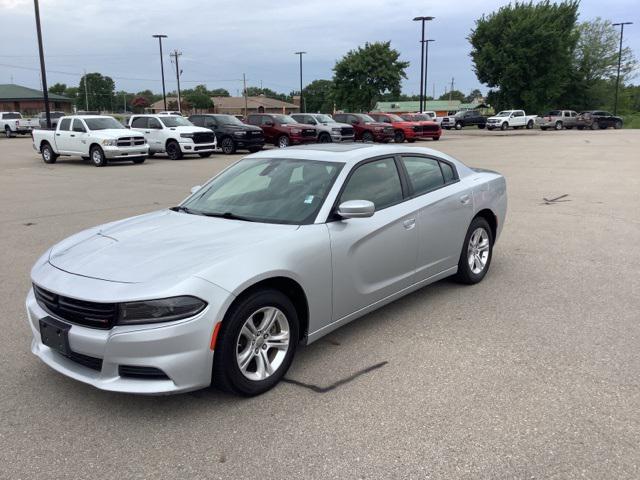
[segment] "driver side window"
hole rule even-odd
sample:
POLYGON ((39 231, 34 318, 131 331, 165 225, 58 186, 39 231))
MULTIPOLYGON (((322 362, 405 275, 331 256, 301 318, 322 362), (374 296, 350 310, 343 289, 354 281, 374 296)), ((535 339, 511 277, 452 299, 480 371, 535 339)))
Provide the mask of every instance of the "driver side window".
POLYGON ((153 129, 162 129, 162 126, 159 120, 153 117, 150 117, 148 123, 148 128, 153 129))
POLYGON ((356 168, 349 180, 340 198, 340 203, 351 200, 367 200, 374 203, 376 211, 381 210, 402 201, 403 197, 401 184, 398 172, 393 158, 387 158, 366 163, 356 168))

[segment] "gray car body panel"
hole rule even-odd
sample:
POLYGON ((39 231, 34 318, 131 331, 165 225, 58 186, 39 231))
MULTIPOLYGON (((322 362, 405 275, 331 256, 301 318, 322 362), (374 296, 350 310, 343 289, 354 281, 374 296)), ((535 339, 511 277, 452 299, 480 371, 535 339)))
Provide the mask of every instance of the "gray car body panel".
POLYGON ((488 209, 494 213, 500 234, 506 213, 506 185, 503 177, 495 172, 475 170, 442 153, 427 148, 358 144, 327 144, 259 152, 250 157, 304 159, 345 163, 313 223, 304 225, 279 225, 200 216, 166 210, 158 211, 89 229, 58 243, 40 258, 31 272, 33 283, 59 294, 96 302, 122 302, 192 294, 208 302, 207 309, 192 319, 150 325, 116 326, 107 332, 73 325, 70 336, 71 349, 104 359, 103 371, 97 375, 50 351, 39 341, 38 318, 46 314, 35 301, 32 290, 26 300, 33 336, 32 351, 56 370, 102 389, 142 393, 171 393, 205 387, 210 383, 213 352, 208 343, 216 323, 221 320, 237 296, 260 281, 282 276, 299 283, 307 298, 309 316, 307 342, 313 342, 342 325, 416 289, 455 273, 462 245, 470 221, 479 210, 488 209), (339 220, 331 215, 347 175, 363 160, 404 154, 421 155, 444 160, 455 166, 460 180, 376 212, 372 217, 339 220), (156 384, 122 379, 113 372, 119 362, 161 367, 172 378, 156 384), (127 352, 127 343, 136 352, 127 352))

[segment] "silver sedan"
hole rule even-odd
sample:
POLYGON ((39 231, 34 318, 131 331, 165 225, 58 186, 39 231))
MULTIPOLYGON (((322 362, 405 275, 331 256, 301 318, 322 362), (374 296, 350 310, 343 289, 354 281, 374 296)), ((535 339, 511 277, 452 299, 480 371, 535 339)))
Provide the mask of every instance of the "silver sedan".
POLYGON ((243 395, 255 395, 270 389, 286 374, 298 345, 315 341, 338 327, 430 283, 453 275, 464 284, 481 282, 489 269, 493 248, 503 226, 507 207, 506 181, 499 173, 471 168, 445 154, 426 148, 356 144, 333 144, 265 151, 243 158, 200 187, 194 187, 190 196, 178 206, 99 226, 74 235, 49 249, 36 263, 31 272, 33 286, 25 302, 33 336, 31 351, 56 371, 104 390, 150 394, 183 392, 211 385, 243 395))

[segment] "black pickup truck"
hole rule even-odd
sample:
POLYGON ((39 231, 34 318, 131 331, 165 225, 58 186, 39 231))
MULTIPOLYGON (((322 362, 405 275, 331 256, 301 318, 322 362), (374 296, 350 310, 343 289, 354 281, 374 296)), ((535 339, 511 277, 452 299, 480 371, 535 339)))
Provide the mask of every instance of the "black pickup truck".
POLYGON ((189 116, 189 119, 194 125, 210 129, 215 133, 217 141, 218 148, 222 149, 224 154, 233 154, 238 149, 246 149, 253 153, 262 149, 265 142, 264 134, 261 128, 254 126, 245 124, 236 117, 232 115, 218 114, 201 114, 189 116))
POLYGON ((476 126, 481 129, 485 128, 487 120, 487 117, 482 115, 478 110, 469 110, 458 112, 454 117, 454 127, 457 131, 467 126, 476 126))

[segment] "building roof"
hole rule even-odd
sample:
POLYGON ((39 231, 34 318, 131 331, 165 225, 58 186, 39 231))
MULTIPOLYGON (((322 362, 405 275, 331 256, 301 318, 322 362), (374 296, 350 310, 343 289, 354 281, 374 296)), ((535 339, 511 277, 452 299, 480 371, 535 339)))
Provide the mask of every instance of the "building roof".
MULTIPOLYGON (((14 84, 0 84, 0 100, 9 101, 43 100, 44 100, 43 92, 42 91, 14 84)), ((48 97, 50 101, 63 102, 73 102, 73 99, 57 94, 49 93, 48 97)))
MULTIPOLYGON (((266 109, 280 109, 284 108, 289 109, 295 109, 299 108, 299 105, 263 96, 249 96, 247 99, 247 108, 251 110, 256 110, 261 106, 266 109)), ((216 109, 243 109, 245 106, 245 101, 244 97, 210 97, 216 109)), ((164 100, 159 100, 151 105, 150 108, 156 109, 164 109, 164 100)), ((176 97, 167 97, 167 104, 172 101, 176 101, 176 97)))

